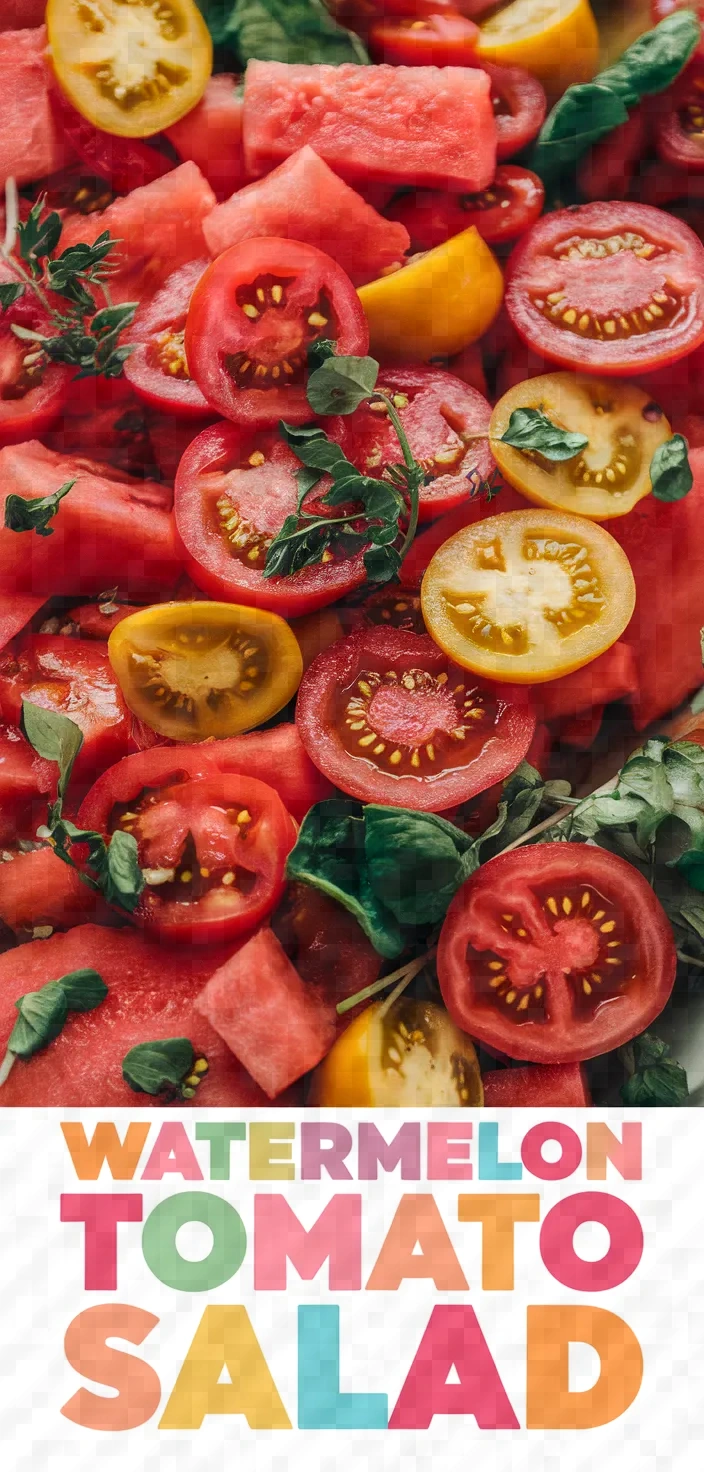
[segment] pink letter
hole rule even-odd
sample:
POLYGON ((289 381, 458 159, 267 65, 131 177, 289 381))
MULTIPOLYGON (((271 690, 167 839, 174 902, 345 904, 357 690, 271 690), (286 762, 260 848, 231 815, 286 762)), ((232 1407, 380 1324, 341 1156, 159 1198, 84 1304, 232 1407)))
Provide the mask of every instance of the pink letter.
POLYGON ((256 1290, 284 1290, 287 1286, 287 1258, 291 1261, 302 1279, 309 1281, 316 1277, 325 1260, 329 1259, 329 1291, 361 1289, 361 1195, 335 1195, 309 1230, 304 1228, 282 1195, 257 1195, 255 1199, 255 1251, 254 1286, 256 1290))
POLYGON ((582 1157, 582 1147, 578 1136, 568 1125, 558 1122, 547 1122, 536 1125, 527 1132, 521 1147, 521 1155, 524 1166, 533 1176, 545 1180, 558 1180, 568 1178, 578 1167, 582 1157), (560 1145, 561 1155, 556 1162, 547 1162, 544 1158, 542 1152, 543 1145, 552 1139, 560 1145))
POLYGON ((470 1141, 472 1137, 472 1123, 455 1123, 449 1124, 427 1123, 427 1139, 428 1155, 427 1176, 429 1180, 472 1180, 473 1168, 469 1162, 470 1146, 460 1142, 470 1141), (452 1148, 460 1146, 459 1154, 452 1148))
POLYGON ((360 1123, 358 1145, 358 1180, 376 1180, 378 1176, 378 1164, 385 1171, 393 1171, 400 1162, 402 1179, 420 1180, 420 1124, 408 1122, 402 1125, 392 1141, 387 1143, 374 1123, 360 1123))
POLYGON ((203 1175, 183 1125, 179 1122, 171 1122, 162 1124, 155 1144, 142 1174, 143 1180, 161 1180, 166 1173, 178 1173, 186 1180, 204 1180, 203 1175))
POLYGON ((554 1278, 569 1288, 589 1293, 611 1289, 626 1281, 638 1267, 643 1252, 643 1231, 637 1215, 625 1202, 604 1192, 582 1192, 560 1201, 548 1213, 541 1228, 540 1247, 543 1263, 554 1278), (597 1261, 585 1261, 574 1252, 573 1237, 578 1227, 587 1222, 597 1222, 606 1227, 611 1237, 605 1256, 597 1261))
POLYGON ((509 1401, 474 1311, 470 1306, 442 1305, 433 1309, 428 1325, 389 1422, 389 1429, 428 1429, 434 1414, 473 1415, 480 1429, 519 1429, 519 1423, 509 1401), (454 1366, 459 1382, 447 1385, 448 1375, 454 1366))
POLYGON ((60 1221, 65 1222, 85 1222, 85 1290, 115 1291, 117 1287, 117 1222, 141 1222, 143 1218, 143 1199, 141 1195, 63 1194, 60 1199, 60 1221))
POLYGON ((320 1180, 324 1168, 333 1180, 352 1180, 352 1175, 343 1162, 352 1147, 352 1135, 344 1126, 335 1123, 321 1124, 311 1122, 301 1124, 301 1180, 320 1180), (323 1148, 323 1141, 329 1142, 329 1148, 323 1148))
POLYGON ((605 1180, 607 1175, 607 1161, 611 1163, 624 1180, 638 1180, 642 1179, 642 1126, 640 1122, 630 1122, 622 1124, 622 1136, 620 1140, 604 1122, 587 1123, 587 1177, 591 1180, 605 1180))

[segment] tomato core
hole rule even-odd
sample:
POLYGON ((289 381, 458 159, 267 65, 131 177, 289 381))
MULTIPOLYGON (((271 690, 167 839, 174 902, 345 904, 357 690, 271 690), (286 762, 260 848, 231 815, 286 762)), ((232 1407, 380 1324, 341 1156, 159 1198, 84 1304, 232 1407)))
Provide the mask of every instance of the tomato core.
POLYGON ((497 717, 496 703, 466 683, 450 685, 446 670, 434 676, 423 668, 407 668, 401 673, 392 669, 382 674, 374 670, 364 670, 354 682, 340 693, 338 724, 345 747, 352 756, 363 756, 379 767, 398 774, 421 775, 448 768, 464 766, 476 756, 487 739, 487 727, 491 728, 497 717))

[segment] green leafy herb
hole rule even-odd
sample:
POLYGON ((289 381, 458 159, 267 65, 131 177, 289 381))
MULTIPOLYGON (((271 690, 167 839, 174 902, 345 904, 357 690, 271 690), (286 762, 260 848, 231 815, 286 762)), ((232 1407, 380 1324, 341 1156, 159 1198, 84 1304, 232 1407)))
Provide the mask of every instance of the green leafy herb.
POLYGON ((404 944, 400 928, 392 913, 372 889, 365 858, 365 828, 362 806, 352 800, 330 799, 313 806, 301 824, 296 844, 287 861, 287 876, 309 884, 340 903, 353 914, 379 954, 390 959, 400 955, 404 944))
POLYGON ((511 413, 508 426, 500 441, 522 451, 538 451, 544 458, 554 462, 562 462, 572 459, 589 444, 588 438, 582 434, 565 430, 556 425, 541 411, 533 408, 518 408, 511 413))
POLYGON ((108 995, 108 989, 99 973, 91 969, 73 971, 45 985, 37 991, 25 994, 14 1004, 19 1015, 9 1038, 6 1055, 0 1067, 0 1086, 5 1082, 17 1058, 27 1060, 44 1048, 60 1034, 70 1012, 86 1012, 96 1009, 108 995))
POLYGON ((190 1075, 196 1056, 193 1045, 188 1038, 172 1038, 137 1045, 128 1052, 123 1060, 122 1069, 123 1079, 134 1092, 156 1096, 166 1093, 182 1093, 186 1078, 190 1075))
POLYGON ((309 373, 314 373, 325 362, 336 354, 336 342, 330 339, 316 338, 307 346, 307 362, 309 373))
POLYGON ((58 788, 58 802, 50 814, 50 820, 60 815, 62 801, 68 785, 75 760, 83 745, 83 736, 79 727, 69 718, 58 713, 38 706, 24 698, 22 708, 22 728, 31 746, 43 759, 54 762, 59 766, 58 788))
POLYGON ((621 1089, 621 1096, 624 1104, 634 1107, 676 1107, 686 1104, 689 1094, 686 1071, 669 1054, 669 1046, 652 1033, 646 1032, 619 1051, 629 1077, 621 1089))
POLYGON ((55 492, 43 497, 24 498, 16 494, 10 494, 6 497, 4 526, 15 532, 34 531, 43 538, 53 534, 54 528, 48 525, 58 511, 60 501, 66 496, 76 483, 75 479, 67 482, 55 492))
POLYGON ((364 807, 364 845, 366 865, 372 891, 389 908, 400 925, 413 927, 436 924, 444 918, 451 899, 471 870, 465 861, 473 847, 472 840, 456 825, 435 814, 371 804, 364 807))
POLYGON ((676 434, 655 450, 650 467, 650 476, 653 494, 656 499, 667 502, 675 502, 686 496, 693 487, 693 476, 688 457, 688 443, 682 435, 676 434))
POLYGON ((16 302, 23 297, 26 287, 19 282, 15 284, 11 283, 6 283, 0 284, 0 308, 5 309, 9 308, 16 302))
POLYGON ((322 63, 335 65, 347 62, 366 63, 370 59, 360 39, 336 23, 320 0, 197 0, 215 43, 234 52, 241 67, 253 58, 287 62, 322 63))
POLYGON ((131 915, 136 908, 146 883, 138 861, 138 845, 134 836, 118 829, 107 843, 102 834, 89 830, 81 830, 68 820, 59 818, 51 828, 50 837, 56 856, 70 867, 76 869, 83 881, 102 894, 108 903, 119 907, 131 915), (72 850, 75 845, 87 845, 86 873, 73 857, 72 850))
POLYGON ((108 996, 108 989, 99 973, 91 968, 83 968, 61 977, 58 982, 65 994, 69 1011, 84 1012, 93 1010, 108 996))
POLYGON ((353 412, 373 394, 378 379, 379 365, 373 358, 348 356, 343 357, 327 356, 320 366, 310 376, 307 386, 307 398, 314 412, 323 416, 335 414, 347 415, 353 412))

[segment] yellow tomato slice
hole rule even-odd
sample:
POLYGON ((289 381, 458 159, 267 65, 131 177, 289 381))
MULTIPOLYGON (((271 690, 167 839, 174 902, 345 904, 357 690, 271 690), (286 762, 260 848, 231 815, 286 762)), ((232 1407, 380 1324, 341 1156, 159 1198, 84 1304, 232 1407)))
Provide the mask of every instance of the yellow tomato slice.
POLYGON ((77 110, 96 127, 113 134, 128 137, 146 137, 167 128, 191 110, 202 97, 212 70, 212 40, 195 0, 47 0, 46 22, 53 65, 60 85, 77 110))
POLYGON ((503 296, 503 276, 495 258, 474 226, 434 249, 415 258, 395 273, 378 279, 361 288, 358 293, 369 323, 372 350, 389 358, 425 360, 433 356, 451 356, 478 339, 490 326, 500 308, 503 296))
POLYGON ((340 1037, 314 1073, 308 1103, 322 1107, 480 1107, 484 1099, 477 1056, 470 1038, 458 1029, 443 1007, 402 996, 389 1006, 387 1002, 375 1003, 361 1013, 340 1037))
POLYGON ((550 95, 559 94, 570 85, 590 80, 597 69, 599 58, 599 37, 595 18, 587 0, 513 0, 481 24, 477 51, 482 60, 505 66, 522 66, 540 80, 550 95))
POLYGON ((614 538, 603 527, 582 517, 538 509, 505 513, 464 529, 444 543, 429 563, 421 588, 422 609, 426 625, 435 642, 457 663, 488 678, 511 683, 541 683, 569 673, 592 661, 619 638, 629 621, 635 604, 635 584, 628 559, 614 538))
POLYGON ((108 645, 109 657, 126 702, 135 715, 161 735, 183 742, 230 736, 259 725, 280 710, 295 694, 303 672, 300 648, 286 621, 273 613, 226 603, 196 601, 159 605, 143 609, 122 621, 112 632, 108 645))
POLYGON ((506 479, 534 503, 583 515, 601 521, 625 515, 638 501, 651 492, 650 467, 655 450, 671 436, 671 426, 662 411, 646 393, 631 383, 559 372, 527 380, 510 390, 495 406, 490 425, 491 450, 506 479), (560 428, 585 435, 589 444, 570 461, 552 462, 537 452, 523 452, 502 441, 513 412, 522 408, 538 409, 560 428))

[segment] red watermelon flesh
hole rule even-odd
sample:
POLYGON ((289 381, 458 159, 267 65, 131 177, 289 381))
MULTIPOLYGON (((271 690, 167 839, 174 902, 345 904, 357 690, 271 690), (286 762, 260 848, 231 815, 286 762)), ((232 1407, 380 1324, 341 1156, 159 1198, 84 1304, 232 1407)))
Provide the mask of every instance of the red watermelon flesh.
POLYGON ((590 1096, 585 1073, 580 1064, 565 1065, 540 1065, 491 1071, 483 1076, 484 1107, 545 1108, 584 1107, 591 1105, 590 1096))
POLYGON ((165 132, 181 160, 190 160, 197 165, 219 199, 224 199, 247 182, 249 177, 245 167, 242 135, 243 95, 238 78, 230 74, 219 74, 211 77, 204 96, 194 109, 165 132))
POLYGON ((2 5, 0 9, 0 32, 23 29, 27 27, 41 27, 46 7, 46 0, 2 0, 2 5))
POLYGON ((12 176, 20 186, 60 170, 74 156, 61 138, 55 123, 49 101, 49 74, 44 58, 47 43, 46 30, 42 25, 34 29, 8 30, 0 24, 0 87, 2 102, 2 131, 0 135, 0 186, 3 190, 7 179, 12 176))
POLYGON ((410 238, 405 227, 383 218, 348 185, 338 178, 312 148, 306 146, 294 154, 265 178, 247 186, 215 209, 205 222, 204 232, 210 253, 214 256, 248 238, 267 236, 290 238, 316 246, 337 261, 357 286, 379 277, 385 268, 403 258, 410 245, 410 238))
POLYGON ((104 210, 87 216, 73 215, 65 220, 61 241, 62 249, 80 242, 92 243, 106 229, 118 242, 113 258, 119 273, 109 282, 115 301, 138 300, 150 296, 178 266, 207 254, 202 227, 203 221, 216 204, 215 194, 194 162, 185 162, 162 177, 115 200, 104 210))
POLYGON ((477 68, 299 65, 253 60, 247 67, 244 98, 244 139, 246 164, 253 176, 261 176, 308 143, 339 176, 353 183, 385 182, 471 192, 483 191, 493 180, 496 163, 496 126, 491 102, 489 75, 477 68))
MULTIPOLYGON (((49 925, 57 929, 69 929, 88 920, 107 917, 110 913, 102 898, 81 881, 76 871, 61 861, 49 846, 26 853, 16 853, 12 859, 4 862, 0 869, 0 918, 12 931, 30 930, 37 926, 49 925)), ((46 799, 44 799, 44 816, 37 821, 46 821, 46 799)))
POLYGON ((71 1013, 60 1035, 28 1061, 18 1060, 0 1091, 0 1107, 121 1107, 134 1109, 164 1106, 164 1099, 134 1092, 122 1079, 122 1060, 136 1044, 176 1037, 189 1037, 197 1053, 207 1058, 210 1070, 190 1103, 198 1107, 247 1107, 267 1104, 265 1096, 195 1006, 195 998, 213 969, 226 960, 226 951, 175 950, 147 941, 131 930, 115 930, 88 924, 43 941, 35 941, 0 956, 0 1056, 4 1054, 17 1014, 13 1003, 22 995, 81 967, 97 970, 110 990, 107 998, 96 1010, 81 1014, 71 1013))

